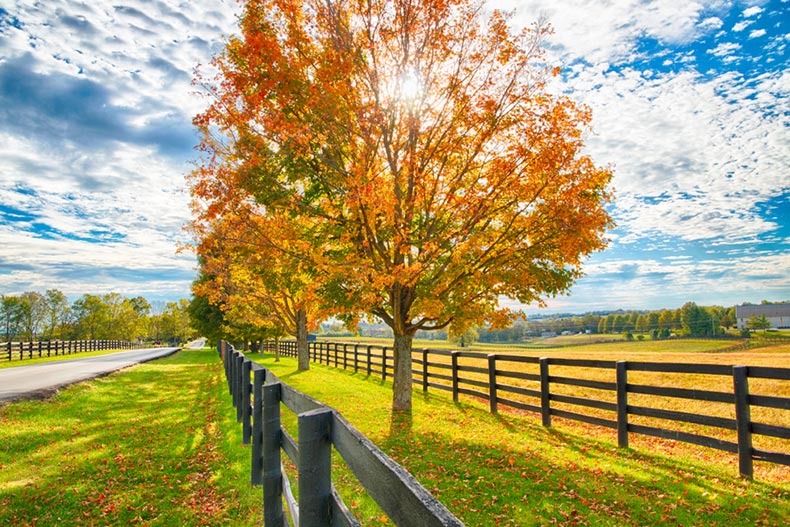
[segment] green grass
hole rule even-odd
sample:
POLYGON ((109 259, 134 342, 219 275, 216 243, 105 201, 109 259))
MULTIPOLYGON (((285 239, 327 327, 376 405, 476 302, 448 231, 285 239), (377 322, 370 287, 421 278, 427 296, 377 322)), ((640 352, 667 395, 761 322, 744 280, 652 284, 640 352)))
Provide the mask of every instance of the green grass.
POLYGON ((50 400, 21 402, 0 407, 0 526, 80 526, 119 525, 180 526, 184 525, 249 526, 261 524, 260 489, 249 487, 249 448, 241 446, 241 430, 230 402, 220 362, 213 350, 185 350, 171 357, 154 361, 90 382, 66 388, 50 400))
MULTIPOLYGON (((413 474, 469 527, 495 525, 779 525, 790 523, 790 477, 779 483, 747 482, 734 476, 736 466, 705 462, 705 453, 679 460, 635 450, 618 450, 613 441, 586 437, 584 426, 543 428, 534 416, 493 415, 476 402, 455 404, 443 393, 415 394, 415 412, 410 428, 391 425, 391 384, 312 363, 310 371, 297 374, 295 360, 266 357, 261 361, 284 381, 340 410, 352 423, 413 474)), ((261 490, 248 486, 250 448, 241 445, 241 433, 215 351, 187 351, 64 390, 51 400, 16 403, 0 407, 0 525, 28 526, 171 525, 261 525, 261 490)), ((383 525, 387 522, 339 462, 334 476, 341 494, 364 525, 383 525)))
MULTIPOLYGON (((787 525, 790 520, 790 486, 787 479, 782 483, 751 482, 735 477, 735 466, 705 463, 705 449, 697 456, 679 459, 628 449, 618 449, 615 442, 585 437, 583 426, 543 428, 535 418, 508 414, 491 415, 487 408, 474 402, 455 404, 443 394, 415 392, 414 414, 410 429, 391 426, 391 384, 312 363, 309 372, 295 373, 295 359, 283 358, 279 364, 267 356, 260 361, 285 382, 339 410, 353 424, 402 465, 468 526, 497 525, 682 525, 686 526, 787 525)), ((346 471, 337 470, 339 492, 365 525, 380 525, 385 523, 375 508, 366 503, 346 471)))

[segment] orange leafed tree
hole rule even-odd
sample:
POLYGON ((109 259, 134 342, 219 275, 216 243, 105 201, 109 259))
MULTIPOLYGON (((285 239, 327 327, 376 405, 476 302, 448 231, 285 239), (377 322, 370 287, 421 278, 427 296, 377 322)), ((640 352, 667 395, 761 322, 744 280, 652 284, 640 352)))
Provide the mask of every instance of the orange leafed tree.
POLYGON ((220 74, 209 85, 217 101, 195 121, 206 133, 222 137, 223 152, 212 151, 229 162, 237 184, 263 207, 298 224, 309 224, 312 240, 300 259, 310 268, 323 304, 346 316, 375 316, 393 328, 395 357, 393 410, 411 410, 411 345, 415 331, 451 327, 458 333, 471 324, 507 324, 512 314, 499 304, 502 298, 540 304, 546 296, 566 292, 580 275, 585 256, 606 246, 605 233, 612 223, 605 209, 611 172, 597 166, 581 151, 590 116, 587 109, 545 89, 550 74, 541 49, 549 30, 539 24, 519 32, 512 31, 509 16, 470 0, 251 0, 245 5, 239 36, 231 39, 215 63, 220 74))
POLYGON ((310 282, 285 247, 269 240, 277 239, 279 244, 283 244, 287 235, 272 225, 271 218, 263 218, 248 208, 234 213, 227 213, 213 220, 208 231, 201 236, 197 248, 201 258, 201 270, 204 276, 211 277, 195 285, 199 289, 194 293, 208 298, 213 304, 223 306, 226 320, 240 327, 256 328, 256 333, 270 335, 273 339, 287 333, 297 339, 299 370, 309 369, 307 342, 307 332, 316 328, 318 320, 317 303, 311 300, 310 282))
POLYGON ((239 172, 233 169, 234 157, 225 149, 226 155, 217 155, 224 147, 207 133, 202 146, 214 154, 190 177, 193 196, 193 220, 188 228, 195 240, 194 248, 198 255, 203 279, 193 284, 193 292, 223 310, 229 333, 239 333, 240 328, 250 328, 255 335, 270 335, 273 339, 287 333, 296 338, 299 370, 309 369, 307 333, 317 326, 319 315, 305 268, 295 256, 308 250, 303 247, 308 237, 300 229, 303 225, 273 214, 255 203, 238 183, 239 172))

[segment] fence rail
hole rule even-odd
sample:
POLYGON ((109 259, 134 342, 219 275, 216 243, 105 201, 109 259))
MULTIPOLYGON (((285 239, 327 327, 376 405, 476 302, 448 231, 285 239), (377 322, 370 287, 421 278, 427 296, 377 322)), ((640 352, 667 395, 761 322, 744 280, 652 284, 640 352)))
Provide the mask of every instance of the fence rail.
POLYGON ((49 340, 45 341, 11 342, 0 343, 0 358, 10 361, 46 357, 54 357, 85 352, 118 349, 134 349, 140 347, 136 344, 119 340, 72 340, 68 341, 58 340, 49 340))
MULTIPOLYGON (((753 461, 757 460, 790 466, 790 453, 754 447, 754 436, 790 440, 790 409, 790 397, 750 393, 750 380, 790 381, 790 368, 547 358, 517 355, 420 349, 413 351, 414 376, 412 382, 426 392, 430 388, 450 392, 455 402, 462 394, 488 401, 490 412, 497 413, 500 406, 539 413, 544 426, 551 427, 552 417, 565 418, 616 430, 619 447, 629 447, 629 434, 638 434, 683 442, 737 454, 740 474, 753 478, 753 461), (655 385, 656 376, 665 374, 688 376, 714 376, 727 381, 729 388, 722 391, 655 385), (703 414, 683 410, 690 404, 701 402, 718 404, 719 412, 729 416, 703 414), (751 417, 754 410, 766 416, 766 408, 773 412, 773 422, 762 422, 751 417), (654 425, 656 420, 673 423, 679 430, 654 425), (670 401, 669 408, 655 407, 658 401, 670 401), (573 375, 579 369, 585 370, 585 376, 573 375), (722 430, 733 437, 722 439, 722 430), (516 364, 531 371, 515 369, 516 364)), ((309 348, 311 361, 386 378, 391 375, 393 362, 392 347, 328 342, 311 342, 309 348)), ((296 357, 296 342, 279 341, 280 354, 296 357)), ((274 351, 273 343, 267 343, 265 351, 274 351)))
MULTIPOLYGON (((337 412, 282 382, 267 369, 254 362, 222 340, 217 348, 223 361, 233 403, 237 411, 237 419, 242 425, 244 444, 252 443, 251 462, 251 484, 263 486, 263 503, 264 523, 265 527, 281 527, 288 524, 285 509, 296 527, 355 527, 360 525, 340 498, 331 481, 331 453, 334 448, 367 492, 396 525, 407 527, 464 526, 403 468, 382 452, 337 412), (281 452, 285 453, 298 468, 298 503, 294 497, 281 458, 281 452), (294 438, 281 424, 281 406, 298 415, 298 439, 294 438)), ((335 356, 335 365, 341 365, 340 356, 335 356)), ((348 365, 347 355, 343 364, 348 365)))

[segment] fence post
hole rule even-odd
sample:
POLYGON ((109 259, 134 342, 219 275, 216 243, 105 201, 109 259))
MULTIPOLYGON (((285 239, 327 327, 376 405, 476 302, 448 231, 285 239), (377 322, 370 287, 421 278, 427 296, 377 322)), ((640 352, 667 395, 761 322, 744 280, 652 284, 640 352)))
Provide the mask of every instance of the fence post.
POLYGON ((498 404, 497 397, 498 399, 496 379, 496 364, 497 354, 488 354, 489 394, 490 412, 494 414, 498 413, 498 404))
POLYGON ((8 344, 7 342, 7 347, 8 361, 11 361, 12 359, 12 342, 9 340, 8 344))
POLYGON ((233 373, 235 361, 235 357, 236 351, 230 348, 227 354, 227 379, 229 392, 231 396, 233 406, 235 407, 235 395, 233 383, 233 373))
POLYGON ((354 344, 354 373, 358 373, 358 350, 359 346, 358 344, 354 344))
POLYGON ((550 397, 549 374, 549 358, 539 358, 540 373, 541 393, 541 413, 543 426, 547 427, 551 427, 550 397))
POLYGON ((244 359, 241 352, 236 352, 234 363, 235 366, 233 374, 234 389, 237 414, 237 422, 241 422, 242 418, 242 413, 241 372, 244 359))
POLYGON ((252 361, 245 357, 243 360, 241 372, 242 404, 242 444, 249 444, 252 435, 251 424, 251 414, 252 410, 250 404, 251 389, 250 376, 252 365, 252 361))
POLYGON ((261 485, 263 481, 262 451, 263 429, 263 384, 265 369, 257 369, 253 371, 253 395, 252 418, 253 419, 252 430, 251 467, 251 478, 250 483, 254 486, 261 485))
POLYGON ((47 357, 50 357, 51 355, 52 343, 51 339, 47 341, 47 357))
POLYGON ((742 476, 751 479, 753 475, 752 442, 748 382, 748 368, 745 366, 733 366, 733 376, 735 400, 735 408, 739 464, 739 471, 742 476))
POLYGON ((330 505, 331 487, 331 433, 332 411, 326 407, 299 414, 298 419, 299 457, 298 463, 299 517, 299 527, 331 527, 330 505))
POLYGON ((370 376, 372 371, 372 345, 368 345, 367 348, 367 376, 370 376))
POLYGON ((228 374, 227 379, 229 387, 229 392, 231 396, 233 406, 236 407, 236 399, 234 381, 233 382, 234 376, 236 353, 235 349, 230 348, 234 350, 228 354, 228 374))
POLYGON ((460 352, 454 350, 451 354, 451 361, 452 391, 453 401, 457 403, 459 401, 458 386, 459 382, 458 375, 458 356, 460 352))
POLYGON ((616 379, 617 409, 617 424, 618 446, 622 448, 627 448, 629 440, 628 431, 627 374, 627 361, 618 361, 616 364, 616 379))
POLYGON ((281 461, 281 430, 280 417, 281 383, 273 383, 262 386, 262 413, 263 417, 262 430, 262 470, 264 522, 265 527, 283 527, 282 486, 281 461))
POLYGON ((387 373, 387 347, 383 345, 382 350, 382 381, 386 381, 387 373))
POLYGON ((422 353, 423 364, 422 381, 422 388, 424 392, 428 392, 428 357, 429 351, 427 348, 423 348, 422 353))

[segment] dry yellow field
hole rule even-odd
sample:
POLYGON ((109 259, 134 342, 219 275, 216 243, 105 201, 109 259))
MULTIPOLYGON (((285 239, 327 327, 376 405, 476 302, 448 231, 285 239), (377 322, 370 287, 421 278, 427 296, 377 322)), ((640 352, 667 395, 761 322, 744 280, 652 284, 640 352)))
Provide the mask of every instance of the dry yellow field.
MULTIPOLYGON (((790 344, 730 352, 717 352, 716 347, 731 347, 729 342, 703 340, 621 342, 549 349, 525 349, 496 351, 497 355, 504 355, 609 361, 760 366, 790 368, 790 344)), ((733 394, 733 375, 690 374, 628 371, 628 384, 728 393, 733 394)), ((628 405, 732 419, 736 419, 734 404, 652 395, 628 393, 628 405)), ((658 451, 732 465, 737 473, 737 454, 668 439, 663 439, 630 433, 630 447, 658 451)), ((716 427, 634 415, 629 415, 629 424, 642 425, 695 434, 737 443, 736 431, 716 427)), ((549 365, 549 376, 615 383, 615 368, 604 369, 556 365, 549 365)), ((518 379, 497 375, 498 397, 540 407, 540 398, 505 392, 501 384, 540 392, 540 383, 535 380, 518 379)), ((551 395, 563 395, 616 403, 616 391, 551 383, 551 395)), ((749 378, 749 394, 790 398, 790 380, 780 380, 749 378)), ((553 417, 551 426, 570 427, 586 435, 611 440, 616 444, 617 434, 614 429, 553 417)), ((790 410, 751 406, 751 422, 790 427, 790 410)), ((429 382, 450 386, 451 382, 433 375, 450 375, 451 358, 447 349, 429 355, 429 382)), ((762 479, 790 481, 790 467, 755 460, 755 476, 762 479)), ((790 454, 790 440, 753 434, 753 447, 764 450, 790 454)), ((552 401, 552 410, 563 410, 611 420, 616 420, 616 412, 552 401)), ((491 349, 477 352, 464 349, 458 359, 458 367, 488 368, 487 355, 491 349)), ((539 365, 501 360, 497 360, 497 370, 539 375, 539 365)), ((461 371, 458 377, 488 384, 488 373, 461 371)), ((421 347, 415 346, 414 378, 418 381, 422 379, 421 347)), ((510 408, 500 403, 498 411, 528 414, 540 421, 540 414, 510 408)), ((475 386, 461 382, 460 387, 488 393, 488 387, 475 386)), ((461 393, 461 401, 475 401, 475 397, 461 393)), ((363 339, 353 339, 352 344, 369 344, 363 339)), ((430 386, 429 391, 436 393, 438 389, 430 386)), ((377 345, 373 354, 381 354, 377 345)), ((487 401, 479 399, 480 404, 488 405, 487 401)))

